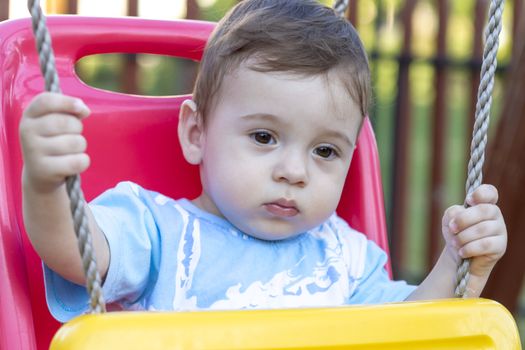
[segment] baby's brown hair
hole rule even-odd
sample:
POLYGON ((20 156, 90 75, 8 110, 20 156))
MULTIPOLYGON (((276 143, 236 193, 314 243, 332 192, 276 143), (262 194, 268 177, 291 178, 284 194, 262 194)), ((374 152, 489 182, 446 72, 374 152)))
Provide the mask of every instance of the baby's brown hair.
POLYGON ((329 71, 335 71, 353 100, 358 104, 362 116, 367 115, 370 101, 370 75, 367 57, 359 36, 352 25, 346 20, 337 15, 334 10, 321 4, 314 0, 244 0, 234 7, 218 24, 207 43, 201 63, 193 94, 199 113, 204 119, 215 101, 225 75, 232 72, 242 64, 249 63, 248 68, 261 72, 286 72, 302 76, 327 75, 329 71))

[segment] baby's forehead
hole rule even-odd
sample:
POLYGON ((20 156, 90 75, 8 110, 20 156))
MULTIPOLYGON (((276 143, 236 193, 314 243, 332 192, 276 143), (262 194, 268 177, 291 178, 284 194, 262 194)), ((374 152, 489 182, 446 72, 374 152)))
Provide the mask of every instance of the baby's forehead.
POLYGON ((215 108, 222 113, 230 113, 238 115, 252 115, 265 114, 279 116, 285 121, 287 115, 302 115, 311 124, 322 126, 324 124, 334 124, 346 129, 359 129, 362 119, 359 107, 349 93, 342 79, 329 74, 306 75, 288 71, 270 72, 261 72, 245 66, 234 70, 225 76, 219 93, 216 98, 215 108))
POLYGON ((353 108, 357 101, 354 100, 350 92, 351 88, 351 82, 349 82, 345 75, 340 72, 342 71, 338 66, 327 71, 313 74, 306 73, 301 70, 280 70, 276 71, 264 70, 258 65, 259 61, 255 58, 249 58, 234 68, 232 68, 223 75, 220 86, 228 88, 228 83, 232 80, 242 80, 248 78, 252 84, 259 84, 264 85, 262 80, 266 77, 273 77, 284 82, 288 82, 307 83, 316 80, 322 84, 317 91, 310 92, 313 94, 324 96, 324 92, 328 92, 327 98, 330 106, 337 108, 339 103, 346 108, 353 108))

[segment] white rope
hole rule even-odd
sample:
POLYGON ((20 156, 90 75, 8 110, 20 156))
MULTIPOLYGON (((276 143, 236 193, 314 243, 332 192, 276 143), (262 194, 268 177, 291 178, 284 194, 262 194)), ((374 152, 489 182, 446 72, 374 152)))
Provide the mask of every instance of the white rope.
MULTIPOLYGON (((504 5, 504 0, 492 0, 489 9, 488 24, 485 31, 485 44, 482 63, 480 83, 478 91, 473 134, 471 144, 471 150, 470 159, 468 164, 467 177, 465 188, 467 196, 475 190, 482 182, 482 169, 484 161, 485 150, 487 142, 487 134, 489 123, 489 117, 492 100, 492 93, 494 85, 494 80, 497 63, 496 59, 499 43, 499 36, 502 26, 502 16, 504 5)), ((470 259, 464 259, 458 268, 457 279, 457 286, 455 292, 456 297, 467 297, 466 291, 469 275, 470 259)))
POLYGON ((345 15, 345 13, 349 5, 349 0, 335 0, 333 6, 334 9, 338 15, 344 17, 345 15))
MULTIPOLYGON (((86 286, 90 299, 90 312, 97 313, 105 312, 105 302, 102 294, 101 279, 98 271, 94 253, 85 210, 86 203, 80 185, 80 177, 77 175, 65 178, 67 190, 70 200, 75 232, 78 239, 78 245, 86 278, 86 286)), ((28 7, 32 18, 33 30, 36 42, 41 70, 45 80, 45 89, 50 92, 61 93, 58 75, 56 69, 54 55, 50 35, 46 23, 46 19, 41 9, 39 0, 28 0, 28 7)))

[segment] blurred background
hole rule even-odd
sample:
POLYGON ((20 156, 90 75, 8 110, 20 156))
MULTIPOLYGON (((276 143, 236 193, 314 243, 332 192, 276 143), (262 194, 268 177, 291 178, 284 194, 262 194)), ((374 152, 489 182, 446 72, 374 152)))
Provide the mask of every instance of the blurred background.
MULTIPOLYGON (((351 0, 347 15, 359 32, 369 55, 372 71, 374 94, 370 115, 376 134, 380 154, 390 239, 391 254, 395 277, 418 283, 424 278, 442 250, 441 217, 446 206, 463 203, 465 181, 481 62, 484 29, 489 0, 351 0)), ((484 182, 495 184, 500 192, 500 205, 506 219, 509 236, 508 252, 497 265, 483 295, 503 303, 516 317, 524 344, 525 334, 525 294, 523 290, 525 267, 525 224, 521 219, 525 217, 525 67, 520 66, 525 60, 525 10, 522 0, 507 0, 504 11, 490 128, 488 151, 484 169, 484 182)), ((77 64, 78 75, 89 85, 108 90, 145 95, 173 95, 190 93, 197 69, 196 62, 161 56, 139 54, 135 55, 111 54, 84 57, 77 64)), ((92 16, 136 16, 155 19, 198 19, 218 21, 237 0, 48 0, 40 2, 48 14, 76 14, 92 16)), ((26 1, 0 0, 0 19, 27 17, 26 1)), ((330 6, 332 1, 321 1, 330 6)))

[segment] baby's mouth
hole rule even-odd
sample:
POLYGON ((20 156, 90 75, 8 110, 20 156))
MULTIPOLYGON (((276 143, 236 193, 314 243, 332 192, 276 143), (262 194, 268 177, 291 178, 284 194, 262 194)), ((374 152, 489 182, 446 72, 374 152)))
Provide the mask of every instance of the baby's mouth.
POLYGON ((283 217, 292 217, 298 214, 300 212, 297 208, 296 204, 293 200, 289 200, 281 198, 279 200, 267 203, 264 204, 265 209, 272 214, 276 216, 283 217))

